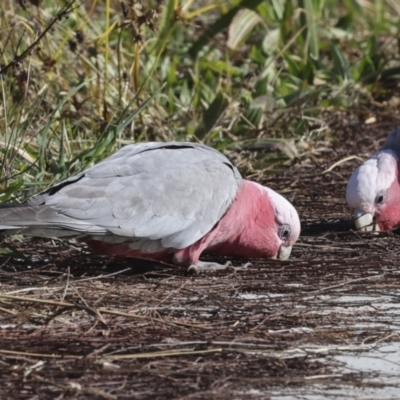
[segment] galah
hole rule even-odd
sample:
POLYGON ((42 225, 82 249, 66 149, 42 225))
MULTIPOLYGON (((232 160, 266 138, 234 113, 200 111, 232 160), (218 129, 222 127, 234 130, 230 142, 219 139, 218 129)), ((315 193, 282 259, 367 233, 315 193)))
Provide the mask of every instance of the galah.
POLYGON ((385 142, 379 151, 374 154, 354 171, 350 178, 347 186, 346 197, 348 203, 353 212, 353 216, 355 223, 357 229, 364 231, 376 231, 391 230, 400 226, 400 185, 399 181, 400 151, 400 127, 395 130, 390 132, 385 142))
POLYGON ((32 197, 24 204, 5 204, 0 207, 0 229, 2 234, 22 234, 32 236, 65 238, 70 236, 84 241, 97 253, 162 260, 198 270, 210 268, 219 269, 224 267, 216 263, 200 261, 199 257, 203 252, 232 256, 287 259, 300 233, 300 221, 295 208, 283 197, 271 189, 243 179, 237 169, 223 154, 212 148, 201 144, 181 142, 129 144, 108 158, 84 171, 32 197))

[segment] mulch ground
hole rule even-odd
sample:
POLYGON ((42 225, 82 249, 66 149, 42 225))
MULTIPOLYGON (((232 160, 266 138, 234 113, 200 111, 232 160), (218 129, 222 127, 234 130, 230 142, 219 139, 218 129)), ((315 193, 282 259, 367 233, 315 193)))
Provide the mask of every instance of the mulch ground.
MULTIPOLYGON (((400 294, 397 290, 400 276, 399 259, 400 237, 397 233, 361 234, 354 231, 345 199, 345 188, 350 172, 361 162, 357 159, 342 160, 355 155, 364 157, 375 151, 393 126, 393 121, 371 127, 355 122, 331 130, 335 141, 316 145, 307 161, 300 160, 282 174, 268 176, 263 182, 272 188, 282 189, 301 214, 303 233, 289 261, 257 260, 246 270, 230 270, 194 276, 179 268, 125 260, 112 260, 88 254, 81 246, 60 241, 27 239, 22 242, 8 238, 3 240, 23 255, 11 258, 3 254, 0 261, 0 399, 154 399, 177 398, 185 399, 269 398, 272 390, 284 393, 287 388, 303 388, 318 385, 365 387, 370 385, 363 372, 343 370, 334 355, 366 352, 384 342, 400 341, 400 294)), ((244 260, 237 259, 233 263, 239 267, 244 260)))

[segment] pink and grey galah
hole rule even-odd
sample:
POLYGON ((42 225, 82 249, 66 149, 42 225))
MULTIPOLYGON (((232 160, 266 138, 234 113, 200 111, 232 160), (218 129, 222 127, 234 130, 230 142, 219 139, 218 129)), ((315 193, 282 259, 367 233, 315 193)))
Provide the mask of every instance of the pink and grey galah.
POLYGON ((350 178, 347 186, 346 197, 348 203, 352 210, 356 228, 363 231, 376 231, 391 230, 400 226, 400 184, 399 180, 400 152, 400 128, 389 133, 388 137, 379 151, 374 154, 354 171, 350 178))
POLYGON ((237 169, 223 154, 212 148, 201 144, 181 142, 158 143, 152 142, 128 145, 106 159, 83 172, 60 183, 32 197, 24 204, 6 204, 0 207, 0 229, 2 234, 22 234, 31 236, 64 238, 73 237, 86 242, 97 253, 146 258, 171 262, 197 270, 223 268, 219 264, 198 260, 203 252, 231 256, 287 259, 300 233, 300 221, 295 208, 283 197, 271 189, 243 179, 237 169))

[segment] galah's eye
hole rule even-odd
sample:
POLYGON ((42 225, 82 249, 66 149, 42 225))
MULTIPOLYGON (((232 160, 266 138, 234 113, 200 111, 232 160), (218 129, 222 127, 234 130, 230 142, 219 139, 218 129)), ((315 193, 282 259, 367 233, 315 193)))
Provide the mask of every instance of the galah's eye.
POLYGON ((284 224, 280 226, 278 230, 278 234, 281 240, 286 240, 290 237, 291 233, 291 229, 289 225, 285 224, 284 224))
POLYGON ((384 200, 385 194, 383 191, 379 191, 381 192, 378 192, 375 198, 375 204, 377 205, 381 204, 384 200))

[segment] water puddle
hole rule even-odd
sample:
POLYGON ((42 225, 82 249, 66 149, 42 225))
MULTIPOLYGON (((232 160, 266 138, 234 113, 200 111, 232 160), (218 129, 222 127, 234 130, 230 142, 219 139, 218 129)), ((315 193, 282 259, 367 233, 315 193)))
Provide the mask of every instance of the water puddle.
MULTIPOLYGON (((341 294, 302 297, 307 300, 312 299, 313 303, 307 304, 301 303, 293 305, 294 309, 301 307, 307 313, 318 312, 320 316, 335 316, 337 324, 322 324, 312 329, 304 326, 294 327, 280 331, 269 331, 273 333, 283 332, 294 333, 309 333, 325 331, 330 333, 343 328, 349 335, 349 339, 344 338, 337 346, 329 343, 325 346, 321 344, 315 344, 311 338, 309 345, 304 343, 296 349, 289 349, 285 351, 287 357, 302 353, 326 363, 331 366, 329 375, 307 376, 303 382, 291 382, 283 388, 279 387, 267 393, 254 390, 244 393, 249 398, 261 398, 266 397, 276 400, 292 400, 296 399, 309 400, 338 399, 377 400, 400 400, 400 329, 400 291, 392 290, 381 294, 375 294, 371 296, 341 294)), ((286 295, 246 293, 240 295, 240 299, 258 302, 266 302, 270 305, 274 297, 282 298, 286 295)))

